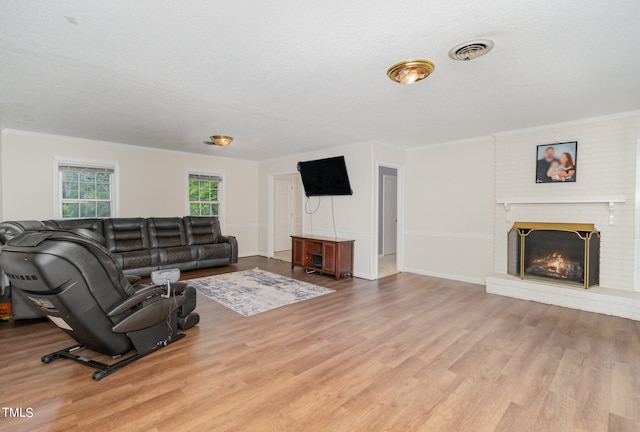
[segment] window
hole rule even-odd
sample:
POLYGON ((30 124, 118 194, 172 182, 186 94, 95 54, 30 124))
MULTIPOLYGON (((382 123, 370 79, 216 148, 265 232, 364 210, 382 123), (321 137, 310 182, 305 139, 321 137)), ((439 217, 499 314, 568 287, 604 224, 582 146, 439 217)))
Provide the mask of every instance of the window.
POLYGON ((59 200, 60 206, 59 215, 63 218, 107 218, 112 216, 114 211, 113 186, 114 169, 63 164, 58 164, 59 184, 59 200))
POLYGON ((221 187, 222 177, 217 175, 211 175, 195 174, 189 173, 189 212, 191 216, 220 216, 221 194, 221 187))

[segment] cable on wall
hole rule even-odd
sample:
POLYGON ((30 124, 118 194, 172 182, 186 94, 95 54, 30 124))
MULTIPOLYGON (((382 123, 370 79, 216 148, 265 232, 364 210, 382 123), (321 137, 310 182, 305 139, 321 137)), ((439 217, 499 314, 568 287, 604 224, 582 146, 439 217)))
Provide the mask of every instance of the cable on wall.
POLYGON ((318 211, 320 204, 320 197, 318 197, 318 202, 315 209, 311 210, 310 209, 310 198, 312 198, 308 196, 306 201, 305 208, 305 213, 310 214, 310 215, 315 213, 318 211))
POLYGON ((332 194, 331 199, 332 214, 333 224, 334 234, 334 238, 337 238, 337 234, 335 217, 334 202, 334 197, 332 194))
POLYGON ((318 197, 318 202, 316 208, 312 210, 310 208, 310 198, 308 195, 305 204, 305 213, 309 215, 310 215, 309 221, 310 223, 310 230, 313 235, 313 230, 312 215, 318 211, 319 210, 320 202, 320 197, 318 197))

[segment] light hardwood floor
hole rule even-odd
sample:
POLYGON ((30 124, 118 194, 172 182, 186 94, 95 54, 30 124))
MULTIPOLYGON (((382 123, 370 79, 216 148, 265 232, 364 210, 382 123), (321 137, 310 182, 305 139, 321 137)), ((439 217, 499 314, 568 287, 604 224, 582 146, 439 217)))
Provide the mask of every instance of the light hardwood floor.
POLYGON ((96 383, 90 378, 92 369, 62 359, 47 365, 40 363, 40 355, 73 344, 69 338, 48 322, 0 324, 0 406, 33 408, 33 418, 14 419, 0 418, 0 431, 132 430, 137 431, 549 431, 640 431, 640 322, 485 294, 482 286, 403 273, 372 282, 358 279, 340 280, 290 269, 289 263, 261 258, 244 258, 234 267, 184 274, 189 277, 256 267, 338 290, 334 293, 247 318, 199 295, 200 326, 187 331, 187 337, 96 383))

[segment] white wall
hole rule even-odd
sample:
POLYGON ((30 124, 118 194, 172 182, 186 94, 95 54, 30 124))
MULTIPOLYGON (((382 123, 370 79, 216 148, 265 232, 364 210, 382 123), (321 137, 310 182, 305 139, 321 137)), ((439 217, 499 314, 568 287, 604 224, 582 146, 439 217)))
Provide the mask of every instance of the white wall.
MULTIPOLYGON (((601 232, 601 265, 600 286, 627 291, 633 290, 635 265, 635 248, 634 244, 635 226, 636 163, 639 115, 623 115, 616 117, 588 120, 500 134, 496 134, 496 197, 500 199, 516 197, 522 199, 544 199, 548 197, 571 199, 621 196, 626 198, 626 203, 615 205, 615 225, 609 225, 609 209, 607 204, 520 204, 512 206, 512 221, 541 222, 571 222, 594 223, 601 232), (536 145, 578 140, 577 163, 577 181, 573 183, 554 183, 536 184, 534 180, 536 160, 536 145)), ((495 232, 495 273, 506 274, 507 258, 507 233, 513 222, 507 222, 507 214, 501 205, 496 205, 495 232)))
MULTIPOLYGON (((11 130, 4 130, 0 136, 0 214, 3 220, 54 218, 54 157, 63 157, 117 163, 120 183, 118 216, 181 216, 187 213, 186 172, 191 169, 225 174, 225 232, 237 236, 242 255, 268 255, 269 183, 273 175, 296 173, 297 161, 345 155, 354 196, 334 197, 337 236, 355 239, 355 275, 371 279, 377 276, 378 165, 398 168, 399 245, 398 266, 400 270, 480 283, 494 272, 506 274, 506 233, 511 226, 502 207, 496 204, 496 197, 539 197, 550 193, 560 197, 622 195, 628 202, 616 207, 616 225, 609 226, 607 205, 567 205, 545 206, 517 205, 512 208, 513 220, 577 222, 593 222, 603 232, 601 286, 629 291, 633 289, 636 262, 640 257, 635 251, 634 240, 640 244, 640 213, 636 209, 636 185, 640 180, 636 175, 639 139, 640 114, 614 117, 498 134, 494 136, 440 144, 406 151, 374 142, 357 143, 258 163, 11 130), (570 185, 534 184, 535 145, 578 140, 578 182, 570 185)), ((333 236, 331 197, 322 197, 318 212, 312 216, 303 214, 303 233, 333 236)), ((314 208, 318 198, 312 198, 311 203, 314 208)))
MULTIPOLYGON (((374 142, 359 143, 260 163, 152 149, 121 144, 3 129, 1 136, 0 159, 1 220, 33 219, 40 220, 57 218, 54 210, 55 190, 54 159, 61 158, 117 164, 119 185, 117 217, 181 216, 187 213, 186 171, 191 170, 224 174, 224 213, 222 218, 225 232, 238 237, 241 255, 267 255, 268 243, 267 231, 268 215, 269 179, 271 175, 297 173, 296 166, 298 161, 341 155, 345 155, 354 195, 334 197, 337 233, 339 237, 356 239, 354 272, 357 276, 373 279, 377 273, 377 163, 403 169, 404 151, 374 142)), ((302 230, 305 234, 334 236, 330 197, 312 198, 313 207, 320 200, 318 212, 312 216, 303 213, 302 230)))
POLYGON ((294 228, 293 235, 301 235, 303 232, 303 218, 304 190, 301 178, 299 175, 294 175, 294 217, 294 228))
POLYGON ((253 162, 168 151, 66 137, 3 129, 1 136, 0 161, 2 220, 36 219, 41 220, 57 218, 54 212, 55 187, 54 158, 66 158, 89 161, 116 163, 119 183, 118 196, 118 217, 160 217, 183 216, 188 213, 187 172, 191 170, 224 174, 223 230, 225 234, 234 235, 238 238, 240 255, 255 255, 258 251, 258 164, 253 162))
POLYGON ((448 143, 409 150, 406 155, 405 218, 405 271, 479 283, 484 283, 484 277, 493 271, 493 235, 495 202, 494 193, 494 141, 491 136, 475 139, 448 143))
MULTIPOLYGON (((359 277, 373 279, 377 276, 374 261, 377 256, 376 237, 377 228, 376 221, 377 189, 374 156, 374 143, 357 143, 355 144, 296 155, 260 163, 259 171, 260 197, 260 254, 268 256, 268 201, 270 178, 275 175, 296 172, 297 162, 302 161, 344 155, 354 195, 333 197, 335 213, 337 237, 355 239, 355 253, 354 274, 359 277)), ((331 197, 312 197, 308 205, 313 208, 320 204, 317 212, 313 215, 303 214, 303 233, 334 237, 331 197)))

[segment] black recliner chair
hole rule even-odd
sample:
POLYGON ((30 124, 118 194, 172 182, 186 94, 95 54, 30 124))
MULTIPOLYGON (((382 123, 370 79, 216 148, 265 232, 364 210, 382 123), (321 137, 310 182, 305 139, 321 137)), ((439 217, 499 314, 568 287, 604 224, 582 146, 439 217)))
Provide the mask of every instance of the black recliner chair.
MULTIPOLYGON (((11 299, 12 307, 12 315, 14 320, 31 319, 45 318, 43 314, 27 299, 22 294, 19 290, 11 290, 10 282, 0 266, 0 293, 5 296, 11 299)), ((6 244, 10 239, 15 237, 26 231, 39 231, 46 228, 42 222, 38 221, 18 221, 14 222, 6 222, 0 223, 0 246, 6 244)))
POLYGON ((99 380, 126 365, 183 337, 177 330, 179 326, 183 329, 196 325, 200 318, 193 311, 195 307, 195 290, 180 282, 170 285, 133 287, 114 258, 101 244, 97 234, 86 229, 78 232, 53 231, 25 232, 9 240, 0 252, 0 266, 5 272, 13 288, 18 290, 55 324, 79 343, 74 346, 43 356, 41 361, 48 363, 59 358, 67 358, 98 369, 92 376, 94 380, 99 380), (135 349, 136 353, 109 365, 78 356, 72 352, 84 347, 111 356, 120 356, 135 349))

